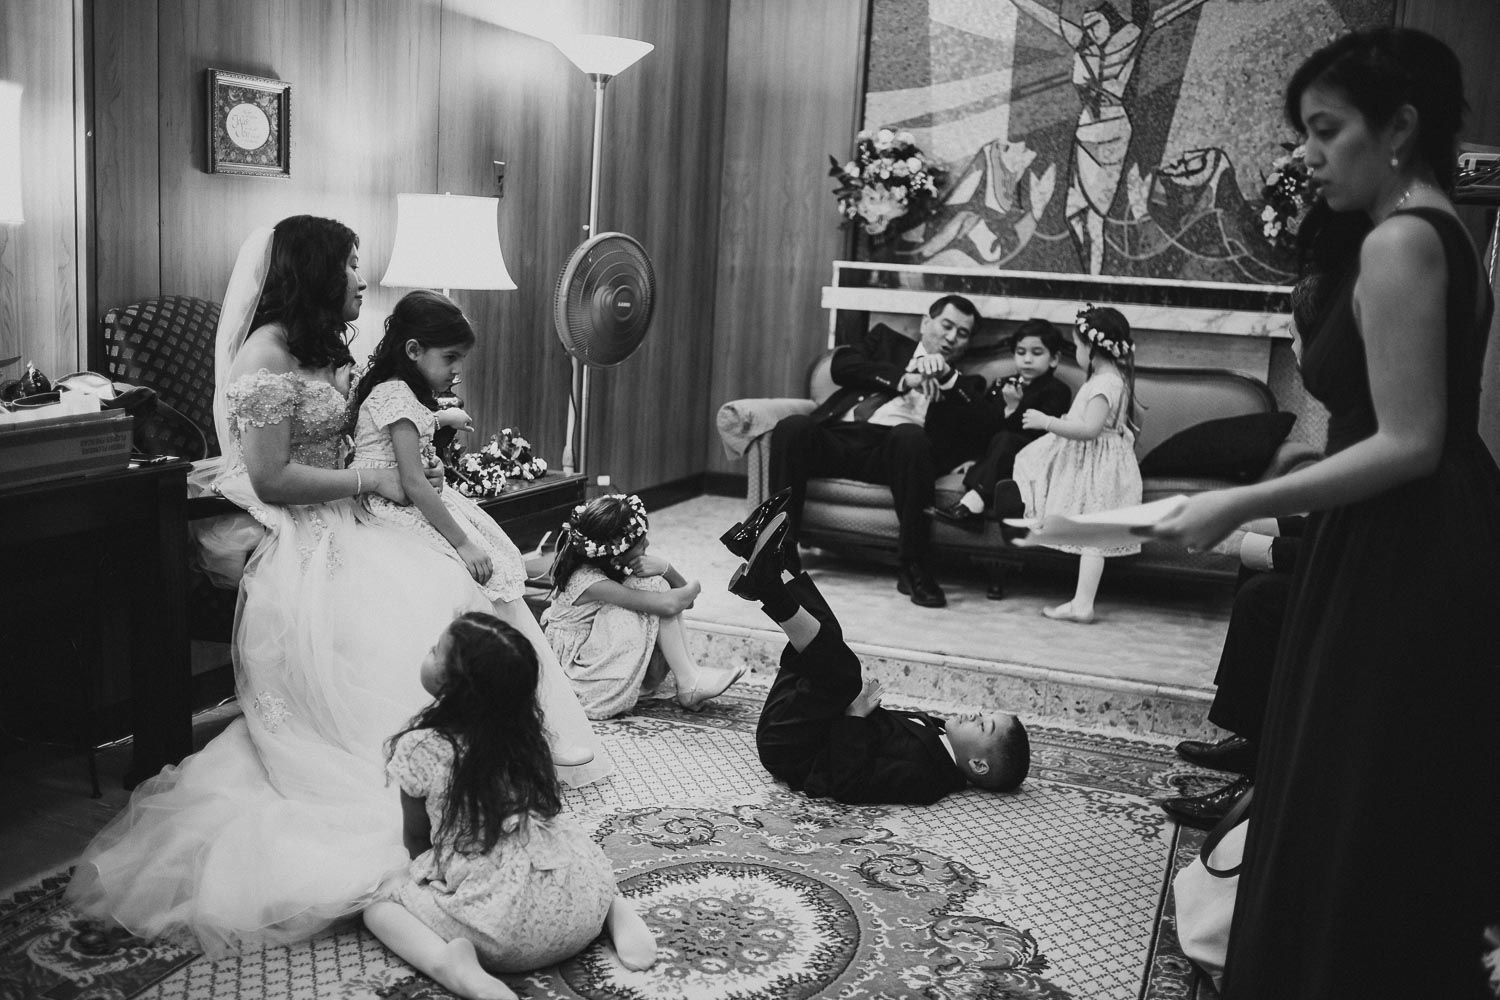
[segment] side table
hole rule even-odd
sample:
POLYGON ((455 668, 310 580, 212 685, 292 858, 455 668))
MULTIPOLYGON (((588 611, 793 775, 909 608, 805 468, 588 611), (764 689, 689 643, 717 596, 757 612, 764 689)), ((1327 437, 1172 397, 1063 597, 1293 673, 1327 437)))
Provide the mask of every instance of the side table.
POLYGON ((573 507, 585 500, 588 477, 582 473, 549 473, 536 480, 508 482, 503 492, 498 496, 478 501, 478 505, 496 521, 523 552, 533 548, 547 531, 556 531, 570 515, 573 507))
MULTIPOLYGON (((127 651, 132 761, 124 783, 129 788, 191 752, 190 658, 186 624, 186 461, 174 461, 0 490, 0 550, 13 571, 15 559, 44 558, 71 575, 79 595, 98 594, 100 600, 78 599, 69 626, 89 640, 83 644, 93 683, 80 686, 80 710, 92 714, 98 705, 88 704, 109 681, 99 674, 118 660, 112 653, 120 646, 127 651)), ((3 622, 0 644, 35 646, 37 640, 48 641, 49 622, 34 617, 3 622)), ((0 609, 21 607, 28 597, 26 572, 0 572, 0 609)), ((6 669, 47 670, 46 662, 10 663, 6 669)))

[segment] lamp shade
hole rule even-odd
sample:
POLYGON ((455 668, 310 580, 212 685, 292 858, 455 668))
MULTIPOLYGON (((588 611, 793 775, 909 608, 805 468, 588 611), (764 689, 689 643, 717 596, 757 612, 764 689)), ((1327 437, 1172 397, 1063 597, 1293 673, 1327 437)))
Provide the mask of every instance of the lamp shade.
POLYGON ((553 39, 554 44, 577 66, 586 73, 613 77, 638 61, 654 49, 654 45, 643 41, 612 36, 585 34, 563 36, 553 39))
POLYGON ((16 83, 0 81, 0 224, 23 222, 20 145, 21 135, 21 104, 22 86, 16 83))
POLYGON ((507 290, 517 288, 507 270, 498 239, 498 198, 405 193, 397 195, 398 218, 395 240, 387 270, 381 280, 383 286, 507 290))

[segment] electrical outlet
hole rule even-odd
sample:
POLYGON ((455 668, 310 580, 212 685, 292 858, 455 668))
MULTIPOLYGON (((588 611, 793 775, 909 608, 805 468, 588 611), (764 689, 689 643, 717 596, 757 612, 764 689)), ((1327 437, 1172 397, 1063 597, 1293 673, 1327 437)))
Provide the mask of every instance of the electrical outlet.
POLYGON ((608 474, 596 476, 596 485, 601 486, 611 486, 611 478, 608 474))

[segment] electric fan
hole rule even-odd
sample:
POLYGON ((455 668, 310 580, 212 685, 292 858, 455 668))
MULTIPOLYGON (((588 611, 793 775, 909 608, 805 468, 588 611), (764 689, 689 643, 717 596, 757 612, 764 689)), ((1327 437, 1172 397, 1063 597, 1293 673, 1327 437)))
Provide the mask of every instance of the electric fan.
POLYGON ((615 367, 634 354, 647 332, 654 308, 655 278, 650 258, 639 241, 624 233, 606 232, 591 237, 572 251, 560 274, 554 298, 554 324, 561 342, 573 360, 573 395, 570 399, 568 434, 563 466, 566 471, 586 470, 589 402, 589 369, 615 367), (573 463, 573 444, 577 438, 577 463, 573 463))

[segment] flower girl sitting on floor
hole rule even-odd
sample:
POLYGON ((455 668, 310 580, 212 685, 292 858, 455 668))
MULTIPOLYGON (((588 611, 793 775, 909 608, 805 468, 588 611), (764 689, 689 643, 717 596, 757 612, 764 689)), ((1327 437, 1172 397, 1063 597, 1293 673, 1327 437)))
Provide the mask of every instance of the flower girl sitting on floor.
POLYGON ((687 647, 681 613, 690 607, 702 589, 698 582, 685 580, 666 558, 648 553, 648 517, 639 497, 614 493, 575 507, 563 533, 553 571, 554 593, 542 620, 544 630, 589 719, 605 719, 633 709, 645 685, 653 690, 669 670, 676 682, 678 704, 694 712, 736 682, 746 669, 708 669, 698 666, 687 647))
POLYGON ((560 786, 549 758, 538 688, 540 670, 534 648, 514 629, 490 614, 470 611, 446 629, 421 666, 420 678, 434 700, 388 743, 387 776, 400 786, 404 842, 413 861, 364 912, 365 925, 400 957, 460 997, 511 1000, 516 996, 494 973, 531 971, 572 957, 606 929, 622 964, 633 971, 648 968, 655 962, 656 944, 650 928, 616 889, 612 866, 597 844, 562 811, 560 786))

